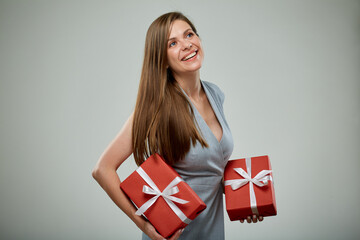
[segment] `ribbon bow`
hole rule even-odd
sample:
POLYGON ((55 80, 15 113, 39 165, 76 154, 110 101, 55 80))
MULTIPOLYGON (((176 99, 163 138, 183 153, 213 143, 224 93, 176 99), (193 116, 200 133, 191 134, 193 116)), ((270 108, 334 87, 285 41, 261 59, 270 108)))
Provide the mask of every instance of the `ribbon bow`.
POLYGON ((232 190, 236 190, 250 182, 251 182, 260 187, 267 185, 269 180, 272 180, 270 175, 267 174, 269 174, 273 171, 269 170, 263 170, 258 173, 254 178, 251 178, 251 176, 241 168, 234 168, 235 171, 245 179, 241 179, 229 180, 225 181, 225 185, 230 185, 232 189, 232 190))
POLYGON ((182 204, 188 203, 188 201, 172 196, 180 191, 176 185, 182 181, 181 177, 177 177, 161 192, 156 185, 143 169, 140 167, 136 170, 149 186, 145 185, 143 187, 143 193, 151 195, 156 195, 150 199, 141 206, 135 213, 137 215, 141 215, 149 208, 153 205, 161 195, 169 206, 180 219, 185 223, 189 224, 192 221, 186 217, 186 215, 173 203, 176 202, 182 204))

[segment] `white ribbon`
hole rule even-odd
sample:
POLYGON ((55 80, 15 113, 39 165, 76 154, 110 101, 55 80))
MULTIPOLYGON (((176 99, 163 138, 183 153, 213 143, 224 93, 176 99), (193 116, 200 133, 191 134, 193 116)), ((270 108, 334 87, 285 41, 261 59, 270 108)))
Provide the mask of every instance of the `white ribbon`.
POLYGON ((251 207, 253 214, 259 215, 257 207, 256 199, 253 184, 254 184, 260 187, 266 186, 268 183, 268 181, 272 181, 272 179, 271 175, 268 175, 273 171, 269 170, 263 170, 258 173, 254 178, 251 178, 251 158, 246 158, 246 161, 245 161, 247 169, 247 173, 241 168, 234 168, 235 171, 245 179, 226 180, 225 183, 224 181, 225 186, 230 185, 232 189, 232 190, 236 190, 245 185, 249 182, 250 197, 250 201, 251 207))
POLYGON ((165 201, 174 212, 184 223, 188 224, 192 221, 189 219, 186 216, 174 203, 175 202, 182 204, 188 203, 188 201, 172 196, 170 196, 179 192, 179 190, 176 185, 182 181, 184 181, 180 177, 176 177, 162 192, 159 189, 156 185, 143 169, 140 166, 136 171, 145 181, 149 186, 145 185, 143 187, 143 192, 146 194, 155 195, 155 196, 143 204, 135 213, 137 215, 141 215, 149 208, 153 205, 161 195, 165 201))

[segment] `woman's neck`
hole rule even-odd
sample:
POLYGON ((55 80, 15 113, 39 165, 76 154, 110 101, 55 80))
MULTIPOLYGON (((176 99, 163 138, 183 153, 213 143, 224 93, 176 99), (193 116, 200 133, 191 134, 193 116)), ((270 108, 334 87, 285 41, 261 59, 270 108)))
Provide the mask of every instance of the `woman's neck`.
POLYGON ((199 71, 197 71, 195 72, 179 75, 174 74, 176 75, 174 77, 178 83, 188 96, 190 98, 196 100, 200 98, 202 92, 202 88, 200 80, 200 76, 199 71))

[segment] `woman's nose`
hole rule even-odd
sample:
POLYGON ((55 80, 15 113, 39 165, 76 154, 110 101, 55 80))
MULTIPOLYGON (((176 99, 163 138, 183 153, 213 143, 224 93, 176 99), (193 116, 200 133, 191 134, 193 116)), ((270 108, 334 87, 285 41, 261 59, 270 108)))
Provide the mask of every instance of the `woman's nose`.
POLYGON ((183 41, 182 44, 182 49, 184 50, 189 49, 193 46, 192 45, 191 43, 187 41, 183 41))

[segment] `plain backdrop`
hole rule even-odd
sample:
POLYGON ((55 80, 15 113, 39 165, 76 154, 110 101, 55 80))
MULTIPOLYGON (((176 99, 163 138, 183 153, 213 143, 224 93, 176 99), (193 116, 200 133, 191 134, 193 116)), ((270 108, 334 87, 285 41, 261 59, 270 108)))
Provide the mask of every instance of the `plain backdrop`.
MULTIPOLYGON (((0 0, 0 6, 0 211, 0 239, 139 239, 142 233, 115 205, 91 176, 91 172, 101 154, 120 129, 134 108, 141 69, 146 31, 153 20, 167 11, 181 11, 193 21, 199 32, 204 46, 205 59, 201 72, 201 79, 217 84, 226 94, 224 110, 233 135, 235 147, 231 159, 268 154, 273 166, 278 216, 266 218, 262 223, 252 224, 231 222, 225 213, 225 239, 356 239, 360 237, 360 190, 359 186, 360 152, 360 0, 301 0, 177 1, 166 0, 162 1, 50 1, 6 1, 0 0)), ((132 156, 117 170, 121 179, 127 177, 136 167, 132 156)))

